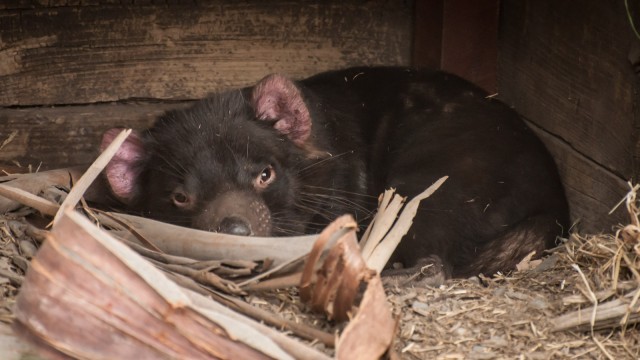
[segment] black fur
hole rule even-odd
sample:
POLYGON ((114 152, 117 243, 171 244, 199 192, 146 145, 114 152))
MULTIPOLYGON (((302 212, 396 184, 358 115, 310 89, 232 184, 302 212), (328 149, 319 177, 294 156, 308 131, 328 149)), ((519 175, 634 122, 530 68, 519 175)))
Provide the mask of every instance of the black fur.
POLYGON ((263 204, 266 208, 253 214, 267 223, 251 225, 270 234, 287 235, 316 232, 336 217, 346 212, 354 213, 360 222, 365 222, 375 208, 377 196, 388 187, 395 187, 401 195, 413 197, 441 177, 448 174, 449 179, 436 193, 421 205, 410 233, 403 240, 393 258, 410 268, 431 255, 441 260, 446 276, 464 276, 510 269, 530 251, 540 252, 554 244, 555 237, 568 227, 568 207, 554 162, 542 144, 514 111, 473 85, 451 74, 402 68, 368 68, 364 67, 324 73, 295 83, 310 115, 312 125, 308 138, 299 138, 273 126, 278 119, 260 119, 256 112, 255 87, 211 95, 188 109, 166 113, 148 132, 141 135, 145 154, 132 167, 140 170, 128 204, 149 216, 183 225, 219 231, 218 205, 210 205, 226 194, 234 194, 225 204, 241 202, 247 208, 263 204), (171 197, 177 187, 189 194, 194 202, 186 209, 177 208, 171 197), (256 188, 255 182, 270 165, 276 177, 266 188, 256 188))

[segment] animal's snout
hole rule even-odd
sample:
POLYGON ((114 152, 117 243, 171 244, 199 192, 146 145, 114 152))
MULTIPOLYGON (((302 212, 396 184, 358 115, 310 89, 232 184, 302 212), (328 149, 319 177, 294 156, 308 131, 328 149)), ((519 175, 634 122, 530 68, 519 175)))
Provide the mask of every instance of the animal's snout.
POLYGON ((216 230, 218 232, 234 235, 247 236, 252 234, 251 226, 247 220, 236 216, 231 216, 223 219, 218 226, 216 230))
POLYGON ((261 198, 253 192, 236 190, 222 193, 206 204, 194 217, 192 221, 192 226, 199 229, 234 235, 247 236, 269 236, 271 233, 271 217, 269 209, 261 198))

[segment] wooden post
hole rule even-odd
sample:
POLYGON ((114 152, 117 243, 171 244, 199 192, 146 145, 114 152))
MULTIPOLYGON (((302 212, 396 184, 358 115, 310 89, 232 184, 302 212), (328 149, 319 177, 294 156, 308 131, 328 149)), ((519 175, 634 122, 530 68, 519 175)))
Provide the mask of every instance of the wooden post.
POLYGON ((477 84, 491 93, 496 92, 497 76, 497 53, 499 10, 499 0, 478 0, 474 1, 454 0, 426 0, 416 2, 414 14, 414 44, 412 60, 414 66, 436 68, 457 74, 477 84))

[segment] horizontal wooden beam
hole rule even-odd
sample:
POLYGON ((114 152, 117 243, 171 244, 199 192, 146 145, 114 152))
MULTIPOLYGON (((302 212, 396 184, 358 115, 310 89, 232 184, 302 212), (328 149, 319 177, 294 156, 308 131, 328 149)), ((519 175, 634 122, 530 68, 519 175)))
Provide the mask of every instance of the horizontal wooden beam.
POLYGON ((171 2, 161 5, 134 5, 58 6, 0 10, 0 106, 64 104, 84 104, 135 98, 171 99, 178 100, 200 98, 213 91, 247 85, 272 72, 280 72, 295 78, 303 77, 325 70, 356 65, 409 65, 412 34, 412 5, 404 0, 370 0, 364 6, 361 0, 349 0, 337 2, 243 1, 218 0, 201 3, 171 2))
POLYGON ((113 127, 128 127, 136 129, 143 129, 149 127, 157 116, 170 109, 185 106, 185 104, 175 104, 143 103, 139 104, 104 104, 81 106, 70 106, 50 108, 0 109, 0 144, 5 143, 0 152, 0 162, 8 163, 17 162, 24 167, 31 166, 34 170, 39 167, 43 170, 91 163, 97 155, 103 131, 113 127))

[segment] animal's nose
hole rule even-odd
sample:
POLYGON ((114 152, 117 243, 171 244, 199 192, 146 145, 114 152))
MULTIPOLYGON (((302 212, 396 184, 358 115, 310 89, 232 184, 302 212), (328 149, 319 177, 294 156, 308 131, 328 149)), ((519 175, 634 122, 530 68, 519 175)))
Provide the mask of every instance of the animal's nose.
POLYGON ((237 217, 233 216, 231 217, 227 217, 222 220, 218 226, 217 231, 223 233, 234 235, 238 235, 245 236, 251 235, 251 228, 248 222, 244 219, 237 217))

